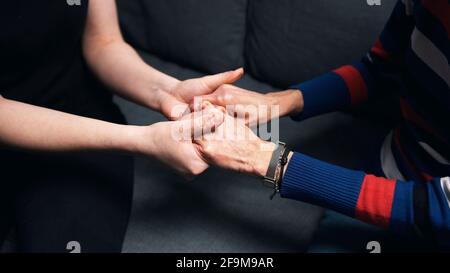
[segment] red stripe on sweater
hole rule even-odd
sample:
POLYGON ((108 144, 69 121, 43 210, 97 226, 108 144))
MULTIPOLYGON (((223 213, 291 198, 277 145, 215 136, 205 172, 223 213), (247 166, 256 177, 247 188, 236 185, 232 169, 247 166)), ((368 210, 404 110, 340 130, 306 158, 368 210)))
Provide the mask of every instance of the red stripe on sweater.
POLYGON ((351 105, 355 105, 368 100, 368 90, 366 84, 362 75, 357 69, 350 65, 346 65, 333 71, 343 78, 346 84, 350 94, 351 100, 351 105))
POLYGON ((357 204, 355 215, 357 219, 388 229, 390 220, 393 201, 395 192, 396 180, 390 180, 383 178, 376 177, 372 175, 366 175, 363 182, 357 204))
POLYGON ((372 53, 382 58, 383 59, 387 60, 391 59, 391 55, 385 50, 380 40, 381 39, 377 39, 375 43, 371 49, 371 53, 372 53))
POLYGON ((439 20, 445 29, 448 35, 448 39, 450 39, 450 5, 448 1, 449 0, 422 0, 421 2, 424 7, 434 16, 439 20))
POLYGON ((426 182, 429 182, 435 178, 430 175, 426 173, 422 172, 421 174, 424 178, 426 182))

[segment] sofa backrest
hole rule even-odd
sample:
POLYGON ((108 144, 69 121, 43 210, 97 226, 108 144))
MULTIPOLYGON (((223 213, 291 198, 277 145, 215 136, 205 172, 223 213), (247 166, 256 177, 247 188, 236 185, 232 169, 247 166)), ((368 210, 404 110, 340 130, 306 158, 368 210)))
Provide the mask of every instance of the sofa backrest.
POLYGON ((136 47, 175 62, 210 73, 214 73, 244 66, 247 72, 259 79, 276 86, 283 87, 300 82, 336 67, 362 57, 376 39, 383 27, 396 1, 392 0, 381 0, 381 6, 369 6, 365 0, 180 0, 117 0, 122 28, 126 39, 136 47))
POLYGON ((169 60, 210 73, 216 73, 244 66, 244 46, 246 27, 247 0, 117 0, 122 28, 126 39, 134 46, 169 60))
POLYGON ((256 78, 263 79, 277 86, 285 87, 306 80, 337 67, 359 59, 369 50, 384 26, 395 2, 394 0, 383 0, 381 6, 369 6, 366 0, 260 0, 254 1, 250 0, 249 3, 247 40, 246 45, 246 62, 248 69, 256 78))

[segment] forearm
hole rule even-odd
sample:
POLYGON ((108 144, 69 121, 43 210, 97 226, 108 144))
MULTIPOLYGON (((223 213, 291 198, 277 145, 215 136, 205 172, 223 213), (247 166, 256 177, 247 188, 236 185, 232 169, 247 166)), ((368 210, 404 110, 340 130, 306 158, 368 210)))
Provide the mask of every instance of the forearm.
MULTIPOLYGON (((363 172, 350 170, 314 159, 299 153, 291 153, 284 170, 284 175, 281 179, 281 196, 285 198, 293 199, 321 206, 373 224, 385 227, 389 227, 393 204, 396 181, 367 175, 363 172)), ((259 177, 263 177, 269 165, 270 159, 269 155, 266 156, 261 152, 259 156, 261 167, 258 173, 259 177)), ((403 198, 405 203, 409 198, 403 198)))
POLYGON ((290 89, 285 91, 270 93, 266 95, 273 100, 272 105, 279 107, 279 116, 282 117, 294 115, 297 115, 302 112, 304 105, 303 95, 301 90, 295 89, 290 89))
POLYGON ((366 173, 346 169, 314 159, 299 153, 295 153, 288 163, 282 180, 281 191, 281 195, 286 198, 294 199, 310 203, 331 209, 350 216, 355 216, 355 209, 362 183, 366 173))
POLYGON ((370 175, 360 171, 356 171, 343 168, 314 159, 299 153, 295 153, 286 169, 281 186, 281 196, 288 198, 310 203, 331 209, 371 224, 398 232, 404 235, 412 235, 418 231, 423 235, 434 234, 436 238, 441 239, 441 244, 449 245, 450 231, 450 178, 435 178, 429 182, 411 181, 407 182, 370 175))
POLYGON ((374 94, 374 82, 373 77, 367 66, 362 62, 356 62, 352 64, 343 66, 330 72, 324 74, 302 83, 291 87, 302 91, 304 106, 300 114, 294 117, 295 120, 301 120, 327 113, 346 109, 360 105, 370 99, 374 94))
POLYGON ((93 71, 102 81, 119 95, 134 102, 157 111, 159 111, 161 102, 165 94, 177 84, 178 80, 154 69, 143 61, 133 48, 120 38, 104 41, 100 38, 91 37, 84 40, 84 55, 90 67, 93 71))
POLYGON ((135 146, 134 141, 139 131, 138 127, 119 125, 92 119, 81 117, 31 105, 0 98, 0 144, 15 148, 38 151, 59 152, 84 151, 90 150, 130 152, 135 152, 135 146))

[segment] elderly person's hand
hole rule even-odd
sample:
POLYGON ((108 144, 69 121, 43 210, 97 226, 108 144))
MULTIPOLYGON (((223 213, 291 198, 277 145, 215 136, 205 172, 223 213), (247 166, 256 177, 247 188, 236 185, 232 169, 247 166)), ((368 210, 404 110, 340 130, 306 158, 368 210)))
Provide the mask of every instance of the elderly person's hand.
POLYGON ((170 121, 157 123, 146 127, 140 127, 137 140, 136 151, 137 153, 155 158, 169 166, 188 179, 192 179, 196 176, 204 172, 209 166, 203 159, 198 152, 193 143, 193 139, 201 137, 204 134, 214 132, 215 128, 223 122, 224 116, 223 112, 213 107, 208 107, 199 112, 189 114, 177 121, 170 121))
POLYGON ((194 97, 206 95, 213 93, 224 84, 230 84, 235 82, 243 76, 244 70, 241 68, 236 70, 203 77, 177 82, 166 91, 168 92, 161 92, 157 93, 160 111, 170 120, 178 120, 189 111, 189 104, 193 103, 194 97))
POLYGON ((206 162, 211 165, 215 165, 222 168, 238 172, 262 177, 266 174, 272 154, 276 147, 274 143, 264 141, 257 137, 251 129, 246 126, 243 122, 226 114, 224 121, 213 133, 194 139, 194 143, 200 157, 206 162))
POLYGON ((207 101, 215 105, 225 107, 230 115, 243 120, 247 126, 254 126, 258 124, 265 123, 271 120, 289 115, 294 115, 300 113, 303 108, 303 98, 300 90, 289 90, 264 94, 243 89, 229 84, 225 84, 220 87, 214 92, 195 99, 193 104, 191 104, 191 109, 198 110, 202 107, 202 102, 207 101))

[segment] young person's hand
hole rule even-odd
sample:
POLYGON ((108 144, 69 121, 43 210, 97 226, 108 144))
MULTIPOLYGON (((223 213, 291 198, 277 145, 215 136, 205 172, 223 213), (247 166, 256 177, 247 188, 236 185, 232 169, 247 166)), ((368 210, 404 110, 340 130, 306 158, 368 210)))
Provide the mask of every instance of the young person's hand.
POLYGON ((202 112, 194 113, 184 116, 182 120, 162 122, 147 126, 139 126, 116 124, 99 120, 74 115, 32 105, 11 100, 0 97, 0 145, 15 149, 38 152, 55 153, 90 152, 113 152, 142 155, 154 158, 166 164, 190 179, 208 169, 208 164, 202 160, 194 146, 192 139, 211 132, 224 121, 224 112, 212 107, 205 108, 202 112))
POLYGON ((224 117, 224 113, 213 107, 210 107, 200 112, 190 114, 177 121, 160 122, 147 127, 142 127, 139 129, 136 148, 137 153, 155 158, 169 166, 189 180, 202 173, 208 168, 208 164, 199 156, 198 152, 195 148, 192 139, 199 137, 203 134, 213 132, 223 121, 224 117))
POLYGON ((205 95, 195 100, 191 107, 192 109, 197 110, 201 107, 201 101, 208 101, 216 105, 221 106, 226 108, 229 114, 239 119, 244 120, 246 125, 253 126, 259 123, 265 123, 273 119, 290 115, 296 114, 301 112, 303 108, 303 98, 301 92, 297 90, 290 90, 265 94, 258 93, 240 88, 232 85, 226 84, 217 89, 216 91, 211 94, 205 95))
POLYGON ((189 106, 193 101, 194 97, 206 95, 210 94, 217 90, 221 86, 225 84, 230 84, 235 82, 243 76, 244 70, 241 68, 236 70, 199 78, 182 81, 175 84, 166 92, 161 93, 159 99, 161 102, 161 112, 171 120, 178 120, 187 112, 189 112, 189 106))

